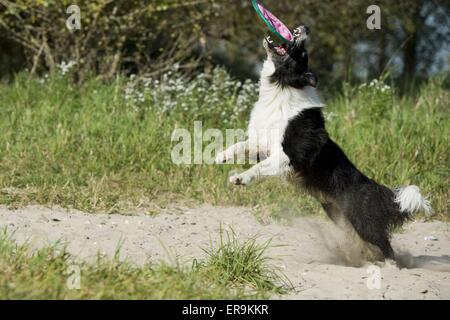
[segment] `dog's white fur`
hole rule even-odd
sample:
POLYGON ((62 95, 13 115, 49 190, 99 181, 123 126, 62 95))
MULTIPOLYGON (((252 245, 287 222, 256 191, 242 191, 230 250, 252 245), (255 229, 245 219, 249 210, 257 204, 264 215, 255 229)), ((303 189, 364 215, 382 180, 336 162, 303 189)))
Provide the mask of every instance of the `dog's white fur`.
POLYGON ((249 140, 237 143, 218 155, 216 158, 216 163, 223 163, 228 161, 236 156, 241 157, 248 153, 251 158, 255 158, 259 155, 260 162, 245 172, 230 177, 230 183, 246 185, 254 180, 264 176, 275 176, 285 174, 289 169, 289 160, 283 151, 282 144, 284 133, 289 121, 303 110, 313 107, 325 107, 318 95, 315 88, 308 86, 302 89, 288 88, 282 88, 270 81, 270 77, 275 71, 275 66, 271 58, 271 53, 268 51, 268 57, 263 66, 261 73, 259 99, 252 110, 248 130, 249 140))
POLYGON ((395 190, 395 202, 399 205, 402 212, 407 212, 412 214, 416 213, 420 211, 424 211, 427 215, 431 215, 433 212, 430 202, 425 198, 421 195, 419 187, 413 185, 405 187, 395 190))

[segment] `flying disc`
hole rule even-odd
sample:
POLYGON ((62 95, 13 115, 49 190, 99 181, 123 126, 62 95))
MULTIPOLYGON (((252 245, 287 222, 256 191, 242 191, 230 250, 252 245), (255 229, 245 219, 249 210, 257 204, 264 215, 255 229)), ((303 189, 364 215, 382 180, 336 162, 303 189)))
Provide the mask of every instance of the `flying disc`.
POLYGON ((265 23, 269 28, 271 32, 275 34, 279 39, 288 44, 292 44, 294 41, 294 36, 286 25, 272 13, 263 6, 260 2, 256 0, 252 0, 253 6, 255 10, 259 16, 265 23))

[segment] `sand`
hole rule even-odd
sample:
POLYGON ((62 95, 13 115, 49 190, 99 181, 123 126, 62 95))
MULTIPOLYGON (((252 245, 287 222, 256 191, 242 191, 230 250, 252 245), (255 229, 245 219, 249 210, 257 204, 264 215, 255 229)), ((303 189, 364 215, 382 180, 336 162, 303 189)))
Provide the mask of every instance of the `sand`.
POLYGON ((120 243, 121 259, 126 259, 140 265, 164 260, 170 262, 176 259, 188 262, 195 258, 205 257, 204 249, 208 249, 217 245, 221 228, 226 231, 232 228, 241 240, 256 236, 260 243, 271 240, 271 246, 266 253, 272 265, 282 271, 296 289, 286 295, 273 298, 290 299, 450 299, 450 224, 437 221, 427 222, 415 221, 406 225, 401 232, 394 234, 393 245, 400 268, 391 264, 371 264, 361 260, 351 241, 327 219, 319 217, 294 218, 281 222, 260 223, 249 208, 222 208, 207 206, 194 209, 183 208, 153 216, 141 214, 133 215, 89 214, 71 210, 31 206, 17 210, 11 210, 0 206, 0 228, 6 228, 13 234, 13 238, 20 243, 28 241, 35 249, 61 240, 67 243, 69 252, 79 258, 90 262, 100 253, 113 257, 120 243))

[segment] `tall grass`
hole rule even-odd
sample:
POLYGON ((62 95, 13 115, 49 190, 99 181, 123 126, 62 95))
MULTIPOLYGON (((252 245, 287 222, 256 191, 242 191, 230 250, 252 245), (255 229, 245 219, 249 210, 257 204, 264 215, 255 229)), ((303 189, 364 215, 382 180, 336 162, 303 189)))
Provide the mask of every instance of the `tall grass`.
MULTIPOLYGON (((245 188, 238 188, 228 185, 227 178, 231 170, 243 170, 244 166, 224 165, 174 165, 171 160, 171 134, 175 128, 185 128, 192 131, 196 120, 202 120, 204 128, 245 128, 250 110, 257 97, 257 84, 251 82, 241 83, 232 79, 224 70, 217 69, 210 75, 201 75, 189 81, 176 74, 167 74, 162 80, 117 78, 115 82, 105 83, 94 78, 79 86, 72 85, 67 74, 56 73, 41 79, 29 78, 28 74, 20 74, 13 83, 0 84, 0 203, 15 206, 25 205, 29 203, 54 204, 90 211, 124 212, 136 209, 149 212, 182 201, 206 202, 216 205, 242 205, 260 208, 260 212, 273 215, 317 213, 321 211, 315 201, 278 179, 270 179, 245 188)), ((362 171, 378 181, 393 187, 412 183, 417 184, 428 194, 439 217, 449 218, 449 139, 450 133, 449 92, 444 89, 439 80, 432 80, 413 95, 399 97, 393 89, 378 81, 359 87, 346 86, 342 94, 327 100, 327 125, 331 135, 343 148, 362 171)))
POLYGON ((269 263, 268 259, 265 255, 266 250, 270 245, 270 241, 260 245, 255 237, 240 242, 233 230, 226 232, 221 228, 220 233, 220 244, 218 248, 203 249, 207 255, 207 261, 197 264, 206 270, 205 274, 207 274, 223 285, 236 284, 265 292, 266 291, 280 294, 284 293, 293 288, 289 280, 286 278, 269 263))

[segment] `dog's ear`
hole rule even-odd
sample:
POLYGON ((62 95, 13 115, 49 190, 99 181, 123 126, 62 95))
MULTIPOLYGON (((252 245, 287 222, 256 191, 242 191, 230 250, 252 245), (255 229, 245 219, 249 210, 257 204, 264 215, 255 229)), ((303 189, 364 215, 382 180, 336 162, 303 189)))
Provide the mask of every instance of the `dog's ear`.
POLYGON ((308 71, 303 74, 303 80, 305 84, 313 87, 316 88, 318 83, 318 79, 314 72, 310 71, 308 71))
POLYGON ((307 70, 306 72, 300 73, 294 74, 296 73, 292 73, 288 76, 283 79, 287 85, 291 86, 295 88, 302 89, 307 86, 311 86, 315 88, 316 88, 318 83, 318 79, 314 72, 307 70))

